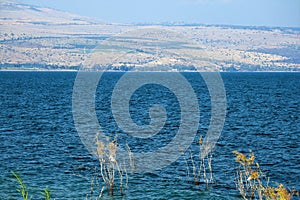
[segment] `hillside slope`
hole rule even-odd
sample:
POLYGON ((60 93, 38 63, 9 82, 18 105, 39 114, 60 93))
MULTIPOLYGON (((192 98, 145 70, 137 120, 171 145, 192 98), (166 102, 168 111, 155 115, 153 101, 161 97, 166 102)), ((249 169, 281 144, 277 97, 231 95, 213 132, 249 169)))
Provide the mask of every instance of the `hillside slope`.
POLYGON ((0 69, 22 68, 49 69, 78 69, 82 66, 92 50, 98 46, 107 46, 98 52, 100 60, 111 57, 111 61, 101 62, 91 68, 95 70, 127 70, 138 71, 143 70, 168 71, 179 70, 222 71, 300 71, 300 28, 262 27, 249 27, 213 25, 178 25, 174 24, 146 25, 130 25, 106 23, 99 20, 53 9, 18 3, 17 1, 0 1, 0 69), (128 49, 122 52, 125 56, 120 56, 120 51, 126 43, 128 49), (140 35, 148 29, 147 38, 140 35), (149 35, 160 43, 149 41, 149 35), (171 38, 169 33, 176 33, 171 38), (170 41, 167 45, 166 40, 170 41))

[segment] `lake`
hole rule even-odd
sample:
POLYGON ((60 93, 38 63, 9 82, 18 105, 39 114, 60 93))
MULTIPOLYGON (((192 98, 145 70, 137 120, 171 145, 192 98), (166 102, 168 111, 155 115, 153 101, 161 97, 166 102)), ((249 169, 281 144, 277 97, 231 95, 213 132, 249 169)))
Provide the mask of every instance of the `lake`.
MULTIPOLYGON (((186 152, 169 165, 151 172, 129 174, 128 187, 125 195, 111 197, 104 192, 103 199, 241 199, 235 187, 235 170, 238 166, 232 153, 233 149, 245 152, 253 151, 263 171, 270 179, 272 183, 282 183, 292 189, 300 190, 300 108, 300 73, 269 72, 263 73, 221 73, 226 94, 226 117, 222 132, 214 149, 212 163, 214 183, 208 188, 202 183, 196 185, 189 181, 185 160, 190 158, 190 151, 196 158, 199 153, 198 141, 201 134, 204 138, 209 126, 211 115, 211 98, 205 82, 199 74, 186 72, 181 74, 192 87, 198 100, 200 118, 194 141, 186 152)), ((1 107, 0 116, 0 199, 16 199, 21 196, 15 191, 18 186, 11 175, 11 171, 18 171, 27 185, 31 196, 35 199, 41 198, 40 191, 48 187, 54 199, 86 199, 86 195, 91 192, 91 180, 95 171, 95 167, 99 166, 97 159, 85 148, 77 131, 73 117, 72 102, 73 88, 77 72, 17 72, 1 71, 0 76, 0 103, 1 107)), ((114 119, 114 115, 110 107, 114 88, 124 73, 108 72, 103 74, 96 90, 95 106, 97 117, 105 135, 112 138, 116 135, 121 146, 127 142, 133 152, 151 152, 169 143, 175 136, 181 124, 181 118, 179 98, 166 87, 155 84, 148 84, 141 87, 132 94, 129 109, 133 122, 139 125, 146 125, 151 122, 149 108, 154 105, 159 104, 163 106, 166 112, 166 121, 162 129, 157 134, 147 138, 139 138, 128 135, 118 125, 114 119)), ((87 132, 90 127, 86 126, 87 132)))

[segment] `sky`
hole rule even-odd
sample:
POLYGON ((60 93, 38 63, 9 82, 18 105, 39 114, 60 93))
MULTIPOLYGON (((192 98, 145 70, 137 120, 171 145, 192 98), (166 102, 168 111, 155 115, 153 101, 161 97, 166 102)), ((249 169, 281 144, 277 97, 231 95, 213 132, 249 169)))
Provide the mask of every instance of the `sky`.
POLYGON ((177 22, 208 24, 244 25, 249 26, 270 26, 293 27, 300 27, 300 0, 19 0, 19 2, 26 3, 53 8, 86 16, 95 17, 105 22, 122 23, 148 23, 177 22))

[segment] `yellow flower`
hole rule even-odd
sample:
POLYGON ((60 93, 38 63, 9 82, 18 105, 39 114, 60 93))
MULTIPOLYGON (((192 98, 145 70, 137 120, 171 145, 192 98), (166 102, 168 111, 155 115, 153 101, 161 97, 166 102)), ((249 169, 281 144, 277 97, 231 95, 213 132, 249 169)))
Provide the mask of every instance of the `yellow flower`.
POLYGON ((289 200, 291 199, 291 195, 287 190, 282 184, 278 184, 280 185, 274 190, 277 192, 277 196, 281 197, 280 198, 280 200, 289 200))
POLYGON ((240 162, 239 163, 244 166, 246 165, 250 165, 253 164, 254 160, 255 160, 255 156, 254 153, 251 153, 250 157, 248 158, 243 154, 235 150, 235 151, 232 152, 236 155, 236 162, 240 162))
POLYGON ((249 180, 257 180, 259 177, 259 173, 256 171, 254 171, 254 173, 253 171, 248 179, 249 180))
POLYGON ((203 140, 202 136, 200 136, 198 144, 201 145, 203 144, 203 140))
POLYGON ((275 189, 273 187, 270 187, 266 188, 264 192, 264 196, 268 198, 266 199, 276 199, 276 195, 277 196, 275 192, 275 189))
POLYGON ((238 162, 243 165, 244 165, 246 160, 246 156, 243 154, 235 150, 235 151, 232 152, 236 155, 236 162, 238 162))
POLYGON ((251 154, 250 158, 246 159, 247 166, 248 165, 254 164, 253 163, 255 159, 255 157, 254 153, 251 153, 251 154))

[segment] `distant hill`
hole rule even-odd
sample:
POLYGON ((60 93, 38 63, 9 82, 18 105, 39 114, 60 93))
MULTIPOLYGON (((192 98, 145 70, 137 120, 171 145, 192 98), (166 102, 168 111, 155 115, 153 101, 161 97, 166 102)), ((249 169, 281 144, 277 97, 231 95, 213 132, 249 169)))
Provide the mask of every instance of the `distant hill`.
POLYGON ((90 24, 101 23, 100 20, 82 16, 70 13, 49 8, 40 7, 32 5, 25 4, 19 3, 16 1, 1 1, 0 3, 1 7, 1 11, 0 16, 1 24, 12 24, 16 25, 24 23, 31 24, 56 25, 54 24, 61 25, 71 24, 76 25, 85 25, 90 24))
POLYGON ((146 24, 134 24, 130 25, 107 23, 100 20, 53 9, 20 3, 16 1, 2 1, 0 3, 0 69, 78 69, 83 66, 86 60, 91 57, 90 53, 97 47, 99 62, 89 66, 87 70, 142 71, 146 70, 153 71, 266 71, 300 71, 300 28, 264 27, 253 27, 222 25, 213 25, 174 23, 146 24))

